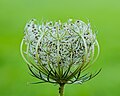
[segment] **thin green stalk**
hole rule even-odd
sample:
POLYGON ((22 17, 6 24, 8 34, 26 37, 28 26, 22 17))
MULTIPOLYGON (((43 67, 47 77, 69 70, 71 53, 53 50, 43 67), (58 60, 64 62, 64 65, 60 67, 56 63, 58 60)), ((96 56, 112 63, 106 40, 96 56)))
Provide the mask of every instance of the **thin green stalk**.
POLYGON ((59 96, 64 96, 64 85, 66 84, 58 84, 60 85, 59 90, 59 96))

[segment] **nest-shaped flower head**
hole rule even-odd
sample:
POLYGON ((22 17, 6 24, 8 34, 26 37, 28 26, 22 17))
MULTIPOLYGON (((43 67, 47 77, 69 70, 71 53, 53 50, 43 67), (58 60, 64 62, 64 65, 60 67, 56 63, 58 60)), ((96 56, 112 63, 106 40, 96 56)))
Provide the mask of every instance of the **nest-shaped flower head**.
MULTIPOLYGON (((72 21, 74 20, 70 19, 66 22, 64 23, 59 22, 61 21, 55 22, 51 22, 53 21, 47 22, 42 22, 40 25, 37 20, 33 19, 26 24, 24 31, 24 37, 21 44, 21 52, 24 59, 28 65, 29 68, 32 73, 32 77, 33 76, 43 81, 43 82, 47 82, 61 84, 62 84, 82 83, 89 80, 97 75, 100 71, 96 72, 98 73, 81 75, 81 73, 87 69, 94 62, 98 56, 99 52, 99 46, 97 41, 95 32, 92 32, 92 30, 90 26, 90 23, 87 24, 80 20, 72 21), (98 53, 95 58, 94 54, 96 46, 98 53)), ((40 83, 42 82, 37 82, 40 83)))

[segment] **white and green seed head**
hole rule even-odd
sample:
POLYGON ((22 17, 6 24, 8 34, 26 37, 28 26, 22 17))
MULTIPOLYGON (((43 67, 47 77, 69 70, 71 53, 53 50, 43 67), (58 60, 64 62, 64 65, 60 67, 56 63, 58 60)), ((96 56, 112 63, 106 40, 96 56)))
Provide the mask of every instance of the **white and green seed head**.
POLYGON ((74 20, 70 19, 67 22, 63 23, 59 21, 57 22, 51 22, 53 21, 47 22, 42 22, 42 24, 39 24, 37 20, 33 19, 26 24, 24 31, 24 37, 21 44, 21 52, 24 59, 28 65, 31 72, 32 72, 33 76, 44 81, 45 82, 56 83, 60 84, 62 83, 66 84, 77 83, 81 83, 89 80, 98 74, 99 72, 95 74, 89 74, 81 76, 81 72, 87 68, 88 68, 90 63, 94 63, 94 62, 98 56, 99 52, 99 46, 97 41, 95 32, 92 31, 89 21, 88 24, 87 24, 80 20, 72 21, 74 20), (94 55, 96 47, 97 47, 98 55, 97 53, 96 58, 94 55))

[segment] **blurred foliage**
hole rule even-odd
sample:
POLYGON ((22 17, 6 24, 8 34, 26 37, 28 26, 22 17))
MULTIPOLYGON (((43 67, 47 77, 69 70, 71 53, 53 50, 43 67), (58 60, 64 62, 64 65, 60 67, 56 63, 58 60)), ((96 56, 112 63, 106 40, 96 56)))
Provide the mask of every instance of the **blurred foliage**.
POLYGON ((58 94, 58 86, 49 84, 41 84, 35 85, 27 84, 27 82, 30 82, 39 81, 28 74, 28 69, 20 54, 19 47, 20 47, 20 43, 23 37, 23 30, 26 23, 28 21, 32 18, 35 18, 39 20, 54 20, 52 21, 59 20, 59 19, 64 22, 65 21, 69 18, 81 19, 82 20, 86 22, 88 17, 91 23, 98 31, 97 37, 100 44, 101 50, 99 58, 94 65, 92 70, 93 72, 97 69, 102 67, 102 71, 101 72, 97 77, 90 81, 82 85, 67 85, 65 89, 65 96, 120 96, 120 75, 119 77, 120 69, 120 51, 119 53, 120 47, 120 28, 120 0, 0 0, 0 96, 53 96, 57 96, 58 94))

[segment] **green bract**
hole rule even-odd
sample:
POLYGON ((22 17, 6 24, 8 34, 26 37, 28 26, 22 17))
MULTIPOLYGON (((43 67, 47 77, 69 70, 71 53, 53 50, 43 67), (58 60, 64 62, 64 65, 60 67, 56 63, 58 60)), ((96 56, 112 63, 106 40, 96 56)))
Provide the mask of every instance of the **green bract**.
MULTIPOLYGON (((82 83, 89 80, 97 75, 100 71, 94 74, 86 74, 81 76, 81 73, 87 69, 94 62, 98 56, 99 52, 99 46, 96 38, 96 34, 91 30, 90 23, 87 24, 80 20, 73 21, 70 18, 67 22, 63 23, 59 22, 61 21, 55 22, 51 22, 53 21, 47 22, 42 22, 40 25, 37 20, 33 19, 26 24, 24 32, 24 37, 21 43, 21 53, 29 68, 32 73, 32 76, 36 77, 44 82, 56 83, 62 85, 67 84, 78 83, 82 83), (98 53, 98 54, 94 56, 95 47, 97 49, 98 53)), ((41 83, 41 81, 40 82, 37 83, 41 83)))

